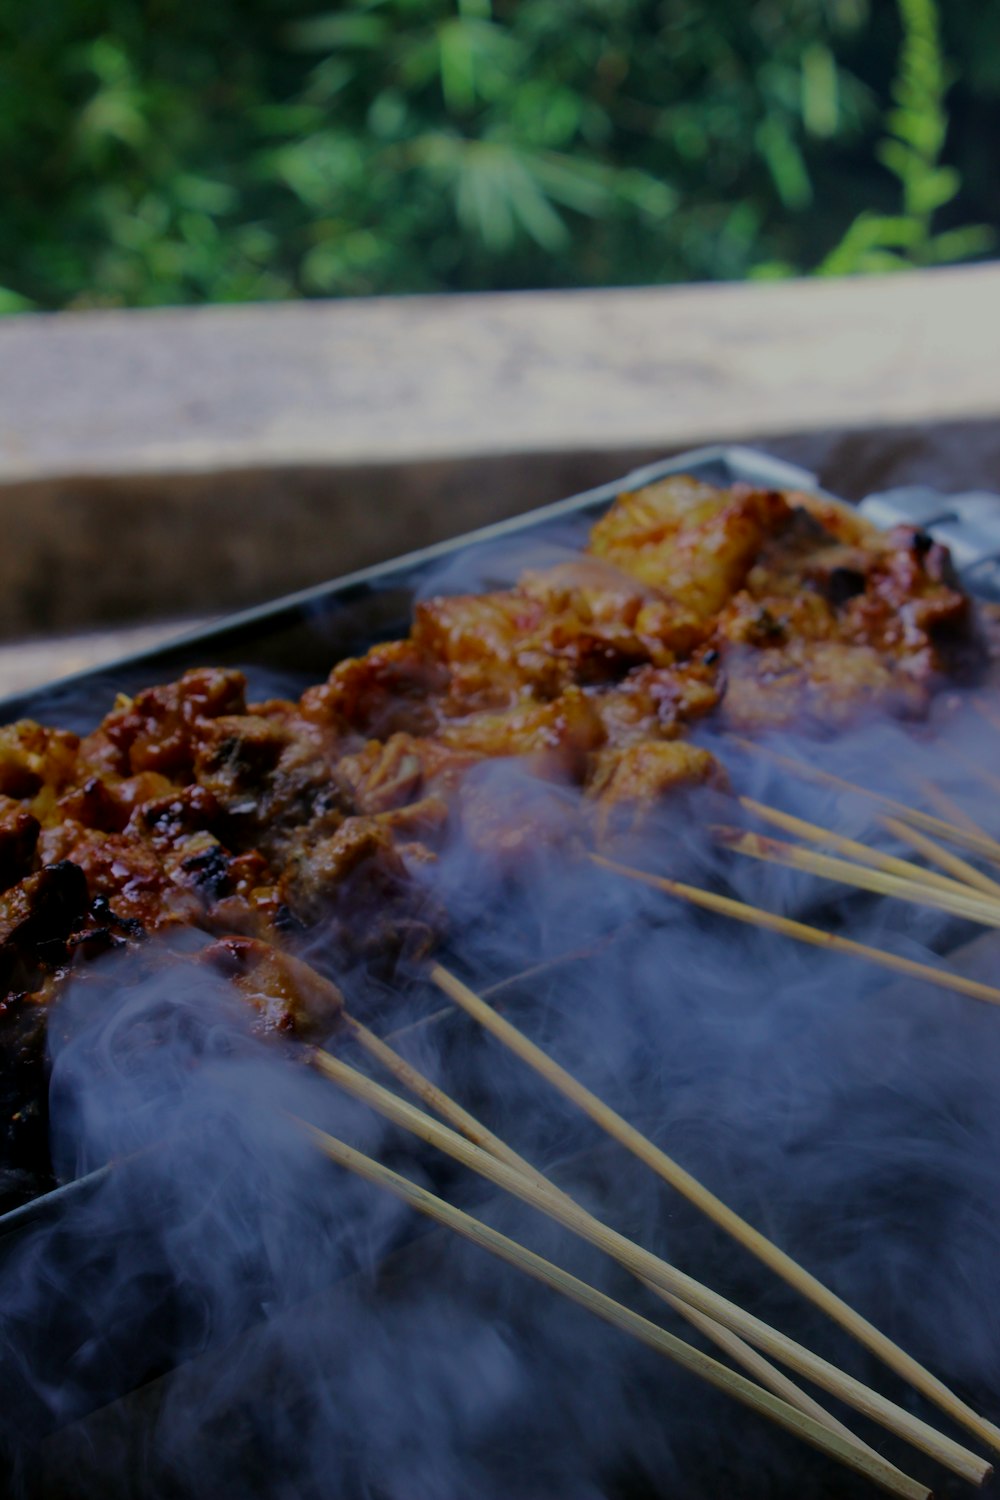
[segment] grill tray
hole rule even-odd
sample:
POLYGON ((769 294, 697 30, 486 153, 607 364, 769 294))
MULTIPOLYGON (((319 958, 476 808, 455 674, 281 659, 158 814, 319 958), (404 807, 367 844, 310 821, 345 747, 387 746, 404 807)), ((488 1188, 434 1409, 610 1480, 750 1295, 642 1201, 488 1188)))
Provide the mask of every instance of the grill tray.
MULTIPOLYGON (((25 717, 86 733, 105 715, 117 691, 133 692, 204 664, 238 667, 247 674, 249 698, 294 692, 325 677, 336 660, 361 653, 377 641, 406 632, 415 602, 428 592, 470 587, 468 567, 475 569, 475 587, 508 581, 517 548, 579 547, 594 516, 604 510, 619 493, 682 472, 721 486, 737 482, 820 493, 815 476, 782 460, 738 445, 697 449, 632 472, 622 478, 525 515, 241 613, 161 647, 125 657, 108 666, 76 674, 54 684, 0 701, 2 722, 25 717)), ((42 1226, 58 1225, 64 1214, 99 1189, 110 1173, 129 1168, 127 1162, 81 1177, 0 1216, 0 1269, 22 1238, 42 1226)))
MULTIPOLYGON (((271 696, 275 690, 294 692, 323 679, 338 660, 365 652, 375 642, 407 632, 415 603, 431 584, 447 592, 447 567, 477 554, 477 571, 489 579, 491 555, 499 561, 518 544, 580 546, 591 521, 622 492, 682 472, 724 487, 740 481, 777 488, 818 491, 814 474, 746 447, 720 446, 694 450, 634 471, 627 476, 527 514, 243 612, 167 644, 0 701, 0 723, 25 718, 83 733, 94 728, 111 706, 116 692, 132 693, 202 665, 240 668, 248 675, 248 698, 271 696)), ((102 1174, 93 1174, 62 1186, 0 1216, 0 1242, 41 1219, 55 1218, 75 1195, 86 1193, 102 1174)))

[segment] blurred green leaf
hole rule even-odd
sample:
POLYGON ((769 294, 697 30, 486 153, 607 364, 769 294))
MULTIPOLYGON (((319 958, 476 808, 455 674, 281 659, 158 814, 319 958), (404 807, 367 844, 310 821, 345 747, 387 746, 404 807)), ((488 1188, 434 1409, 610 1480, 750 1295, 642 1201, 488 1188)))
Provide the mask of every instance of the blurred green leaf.
POLYGON ((876 145, 875 157, 897 178, 902 188, 902 214, 888 216, 862 212, 817 269, 820 275, 869 273, 967 258, 985 252, 994 243, 987 226, 966 226, 934 235, 933 216, 960 196, 963 182, 957 169, 940 161, 947 136, 948 120, 945 101, 950 79, 940 42, 938 13, 934 0, 897 0, 904 34, 898 69, 891 89, 898 106, 886 112, 887 136, 876 145))
POLYGON ((939 209, 954 199, 960 190, 961 182, 959 175, 955 169, 947 167, 927 167, 910 186, 910 203, 912 212, 917 216, 932 215, 939 209))
POLYGON ((756 263, 749 272, 749 279, 757 281, 777 281, 791 278, 797 274, 796 268, 788 262, 773 260, 756 263))
POLYGON ((1000 22, 976 0, 954 0, 946 15, 932 0, 898 0, 895 9, 858 0, 757 0, 745 7, 732 0, 517 0, 217 0, 201 7, 163 0, 34 0, 30 6, 0 6, 0 164, 5 188, 0 234, 0 308, 124 305, 508 287, 613 284, 788 275, 812 266, 832 275, 931 264, 987 253, 1000 210, 991 125, 1000 102, 1000 22), (943 19, 957 64, 946 55, 939 32, 943 19))
POLYGON ((836 135, 840 112, 838 71, 835 57, 829 46, 817 42, 803 50, 801 66, 802 119, 806 130, 816 137, 827 139, 836 135))
POLYGON ((313 52, 335 52, 341 49, 373 49, 379 47, 386 35, 387 21, 381 14, 345 11, 312 17, 289 24, 285 33, 287 44, 297 50, 313 52))
POLYGON ((805 207, 812 201, 812 186, 802 153, 786 123, 775 114, 771 114, 758 126, 756 136, 758 146, 767 164, 781 199, 787 208, 797 210, 805 207))
POLYGON ((0 314, 9 314, 29 311, 33 309, 34 305, 29 299, 6 287, 0 287, 0 314))
POLYGON ((945 231, 933 237, 928 246, 928 262, 935 264, 950 264, 986 254, 996 248, 998 237, 997 232, 993 227, 985 225, 968 225, 949 231, 945 231))
POLYGON ((476 77, 474 51, 469 24, 461 19, 453 19, 440 26, 438 34, 439 62, 442 91, 446 105, 450 110, 461 113, 472 108, 476 101, 476 77))

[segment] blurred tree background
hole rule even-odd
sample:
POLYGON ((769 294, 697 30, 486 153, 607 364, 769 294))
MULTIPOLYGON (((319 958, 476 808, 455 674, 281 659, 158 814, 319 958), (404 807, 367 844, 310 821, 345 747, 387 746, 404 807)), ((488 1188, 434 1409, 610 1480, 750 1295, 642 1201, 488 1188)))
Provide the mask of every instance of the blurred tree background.
POLYGON ((327 0, 0 0, 0 152, 4 190, 0 231, 0 309, 160 304, 337 295, 643 283, 874 270, 959 260, 989 252, 1000 213, 995 147, 1000 131, 1000 8, 970 0, 712 0, 349 0, 333 9, 327 0))

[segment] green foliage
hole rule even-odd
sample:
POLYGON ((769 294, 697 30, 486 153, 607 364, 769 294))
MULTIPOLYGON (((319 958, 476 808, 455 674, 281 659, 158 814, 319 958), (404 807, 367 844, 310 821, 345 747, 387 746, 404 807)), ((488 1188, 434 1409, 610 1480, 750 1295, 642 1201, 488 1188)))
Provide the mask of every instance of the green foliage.
POLYGON ((886 117, 887 136, 876 147, 877 158, 900 183, 902 208, 895 215, 862 211, 836 247, 822 260, 817 273, 824 275, 894 271, 909 266, 922 266, 960 261, 986 252, 994 245, 995 233, 989 225, 967 224, 934 233, 934 216, 959 196, 962 182, 956 168, 942 164, 949 123, 945 104, 950 79, 942 52, 935 0, 898 0, 904 35, 898 75, 893 84, 894 107, 886 117))
MULTIPOLYGON (((885 143, 874 152, 901 37, 866 0, 433 0, 224 0, 198 6, 184 0, 0 0, 0 160, 5 190, 0 226, 0 309, 196 302, 441 290, 727 279, 819 263, 824 273, 957 259, 985 249, 983 231, 964 225, 974 204, 979 218, 1000 219, 992 157, 969 155, 979 111, 1000 96, 1000 74, 978 65, 976 93, 950 94, 933 0, 900 0, 904 34, 885 143), (962 186, 952 158, 946 100, 957 96, 971 124, 957 144, 977 187, 962 186)), ((978 0, 954 0, 948 18, 962 47, 979 19, 978 0)))

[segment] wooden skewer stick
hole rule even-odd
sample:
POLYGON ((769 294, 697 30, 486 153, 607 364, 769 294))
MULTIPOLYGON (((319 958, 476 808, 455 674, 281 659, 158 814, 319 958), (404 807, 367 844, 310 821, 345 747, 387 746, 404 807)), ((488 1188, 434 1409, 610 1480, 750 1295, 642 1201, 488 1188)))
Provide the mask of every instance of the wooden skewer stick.
POLYGON ((777 839, 741 829, 716 825, 711 831, 726 848, 751 858, 811 873, 830 880, 943 911, 991 928, 1000 928, 1000 903, 988 901, 971 889, 961 896, 922 883, 907 880, 777 839))
MULTIPOLYGON (((570 962, 578 962, 599 954, 603 949, 620 940, 620 928, 610 931, 584 946, 542 961, 493 983, 484 989, 484 996, 490 998, 516 986, 522 985, 570 962)), ((417 1034, 425 1033, 440 1023, 453 1012, 450 1006, 446 1005, 441 1008, 398 1027, 388 1034, 386 1040, 399 1041, 417 1034)))
POLYGON ((691 886, 629 866, 623 865, 594 853, 587 857, 597 865, 623 877, 643 883, 689 903, 750 925, 760 927, 811 945, 858 958, 903 975, 987 1003, 1000 1004, 1000 990, 964 976, 879 949, 701 888, 691 886))
POLYGON ((943 868, 949 870, 955 878, 955 883, 960 881, 996 899, 1000 899, 1000 884, 954 853, 944 848, 927 835, 899 820, 887 815, 881 815, 880 820, 886 829, 943 868))
POLYGON ((804 779, 834 786, 841 791, 873 801, 895 816, 937 837, 958 845, 996 863, 1000 863, 1000 843, 983 833, 960 827, 814 766, 775 751, 768 747, 737 736, 729 736, 730 741, 743 750, 781 766, 804 779))
MULTIPOLYGON (((885 853, 860 842, 745 796, 740 796, 737 801, 746 810, 758 818, 808 841, 835 849, 859 862, 912 881, 922 882, 957 894, 967 895, 968 879, 964 874, 950 878, 915 863, 885 853)), ((983 876, 990 894, 1000 898, 1000 885, 983 876)), ((886 817, 880 820, 886 828, 892 824, 894 830, 908 826, 886 817)), ((958 857, 948 855, 965 871, 979 872, 958 857)))
POLYGON ((810 1351, 658 1257, 610 1228, 541 1176, 507 1165, 342 1061, 324 1053, 316 1053, 315 1062, 331 1080, 390 1120, 555 1220, 607 1254, 639 1278, 673 1294, 705 1316, 751 1342, 974 1483, 982 1483, 992 1471, 989 1464, 810 1351))
MULTIPOLYGON (((409 1091, 474 1144, 522 1174, 540 1190, 558 1195, 571 1203, 575 1202, 535 1167, 360 1022, 345 1014, 343 1019, 353 1038, 379 1063, 409 1091)), ((867 1447, 855 1434, 740 1337, 659 1286, 646 1280, 644 1284, 696 1327, 768 1389, 848 1440, 867 1447)), ((314 1053, 314 1064, 335 1081, 341 1081, 327 1052, 314 1053)))
POLYGON ((949 795, 923 775, 912 774, 907 777, 922 797, 936 810, 937 814, 956 826, 975 835, 979 834, 978 824, 949 795))
MULTIPOLYGON (((1000 1452, 1000 1431, 958 1398, 938 1379, 785 1252, 750 1225, 682 1167, 576 1079, 508 1021, 483 1002, 475 992, 439 964, 433 964, 429 975, 439 988, 588 1115, 596 1123, 765 1264, 793 1286, 904 1379, 981 1440, 1000 1452)), ((601 860, 610 869, 626 869, 601 860)))
MULTIPOLYGON (((545 1178, 388 1045, 340 1006, 340 995, 333 983, 303 960, 285 955, 286 972, 291 982, 323 993, 331 1013, 339 1009, 341 1024, 351 1037, 408 1089, 482 1148, 535 1178, 544 1187, 559 1191, 545 1178)), ((668 1303, 774 1393, 862 1448, 866 1446, 829 1412, 742 1339, 660 1288, 647 1283, 651 1290, 668 1303)), ((528 974, 544 972, 548 964, 536 965, 528 974)), ((452 1006, 446 1005, 438 1016, 453 1014, 452 1006)), ((326 1055, 317 1053, 317 1061, 326 1055)))
POLYGON ((912 1500, 931 1500, 926 1487, 903 1475, 885 1461, 859 1448, 777 1397, 537 1254, 336 1138, 301 1122, 322 1151, 332 1160, 371 1183, 389 1191, 405 1203, 647 1345, 856 1472, 865 1475, 888 1492, 912 1500))

